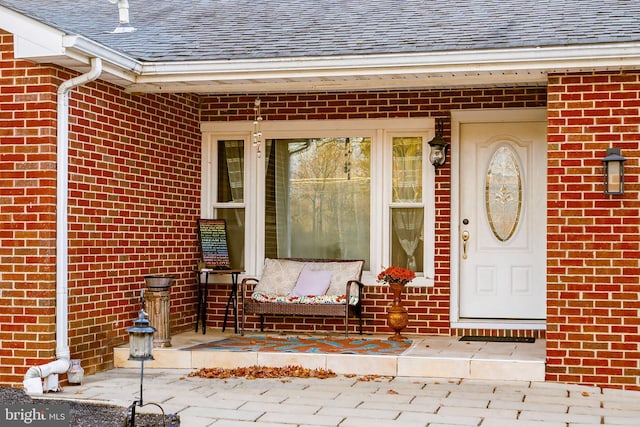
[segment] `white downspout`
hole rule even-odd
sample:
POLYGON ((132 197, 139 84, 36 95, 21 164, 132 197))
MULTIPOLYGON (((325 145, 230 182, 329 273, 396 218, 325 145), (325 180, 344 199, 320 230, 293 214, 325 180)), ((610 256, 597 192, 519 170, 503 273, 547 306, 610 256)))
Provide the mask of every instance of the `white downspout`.
POLYGON ((57 90, 57 183, 56 206, 56 360, 40 366, 33 366, 26 372, 23 383, 26 392, 30 394, 43 394, 43 387, 41 378, 46 378, 45 391, 58 391, 58 374, 67 372, 70 366, 70 350, 68 344, 68 202, 68 163, 69 149, 68 145, 69 92, 74 88, 97 79, 102 74, 102 60, 98 58, 91 58, 91 71, 63 82, 57 90))

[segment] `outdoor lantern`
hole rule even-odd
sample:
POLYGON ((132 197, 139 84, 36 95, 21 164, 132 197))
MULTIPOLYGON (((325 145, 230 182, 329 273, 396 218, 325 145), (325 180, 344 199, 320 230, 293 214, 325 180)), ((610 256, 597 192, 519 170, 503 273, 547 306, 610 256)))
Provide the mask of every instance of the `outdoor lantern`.
POLYGON ((134 322, 134 326, 127 329, 129 336, 129 347, 130 351, 129 360, 145 361, 154 359, 152 355, 154 333, 156 329, 150 325, 150 323, 144 310, 144 289, 141 296, 142 302, 142 307, 139 312, 138 318, 134 322))
POLYGON ((431 147, 430 155, 429 159, 433 166, 437 168, 444 165, 446 158, 446 154, 448 143, 444 140, 443 135, 443 126, 442 119, 438 119, 436 133, 435 137, 428 143, 431 147))
MULTIPOLYGON (((162 412, 164 420, 164 411, 161 406, 155 403, 150 403, 144 404, 143 399, 144 361, 154 359, 152 353, 154 332, 157 330, 151 326, 145 311, 144 290, 141 290, 141 307, 139 314, 132 327, 128 328, 130 353, 129 360, 141 361, 140 380, 140 393, 139 400, 135 400, 127 409, 127 413, 124 425, 128 427, 135 427, 136 410, 136 406, 142 407, 151 404, 159 407, 162 412)), ((172 422, 169 426, 179 426, 179 421, 176 425, 172 422)))
POLYGON ((625 157, 621 156, 619 148, 609 148, 606 152, 606 156, 602 161, 604 165, 604 193, 612 195, 624 193, 624 163, 627 159, 625 157))

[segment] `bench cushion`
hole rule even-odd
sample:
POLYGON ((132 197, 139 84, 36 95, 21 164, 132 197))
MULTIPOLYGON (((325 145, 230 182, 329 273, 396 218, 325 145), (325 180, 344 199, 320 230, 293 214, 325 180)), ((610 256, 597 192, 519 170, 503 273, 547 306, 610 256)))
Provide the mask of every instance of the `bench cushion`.
MULTIPOLYGON (((312 304, 346 304, 345 286, 349 280, 359 280, 364 261, 335 262, 331 261, 301 261, 285 259, 276 259, 266 258, 262 275, 252 294, 252 299, 261 302, 274 302, 312 304), (299 278, 304 269, 311 272, 311 279, 315 280, 314 272, 331 272, 331 278, 328 289, 323 295, 303 295, 306 291, 298 295, 293 293, 299 278)), ((358 303, 357 285, 353 284, 350 293, 349 304, 354 305, 358 303)), ((304 276, 299 285, 304 286, 303 282, 308 284, 304 276)))
MULTIPOLYGON (((301 297, 293 296, 279 296, 269 295, 258 292, 253 292, 251 298, 257 302, 274 303, 305 304, 346 304, 346 295, 332 295, 310 296, 301 297)), ((358 299, 357 295, 350 295, 349 302, 350 305, 355 305, 358 303, 358 299)))

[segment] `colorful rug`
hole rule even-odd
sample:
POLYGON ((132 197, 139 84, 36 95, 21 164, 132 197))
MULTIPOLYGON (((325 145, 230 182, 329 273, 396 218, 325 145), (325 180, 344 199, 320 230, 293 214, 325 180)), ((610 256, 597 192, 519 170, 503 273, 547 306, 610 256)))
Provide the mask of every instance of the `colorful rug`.
POLYGON ((183 350, 205 350, 243 352, 247 351, 258 352, 280 352, 299 353, 338 354, 387 355, 400 355, 411 346, 412 340, 407 340, 398 342, 382 339, 325 337, 307 337, 293 336, 289 337, 273 336, 238 336, 200 344, 189 347, 183 350))

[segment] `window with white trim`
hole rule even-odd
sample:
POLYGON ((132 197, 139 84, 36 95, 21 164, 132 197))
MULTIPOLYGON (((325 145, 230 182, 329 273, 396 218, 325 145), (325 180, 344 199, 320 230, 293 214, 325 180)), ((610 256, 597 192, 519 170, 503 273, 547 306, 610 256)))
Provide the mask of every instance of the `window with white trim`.
POLYGON ((389 265, 399 265, 416 271, 419 279, 413 282, 418 285, 432 285, 434 264, 434 171, 428 160, 428 143, 434 132, 433 119, 405 119, 301 121, 264 121, 261 128, 265 138, 260 149, 252 144, 251 122, 203 123, 202 172, 202 218, 225 218, 232 266, 246 270, 247 274, 260 274, 265 257, 283 257, 365 259, 364 283, 373 283, 378 272, 389 265))

